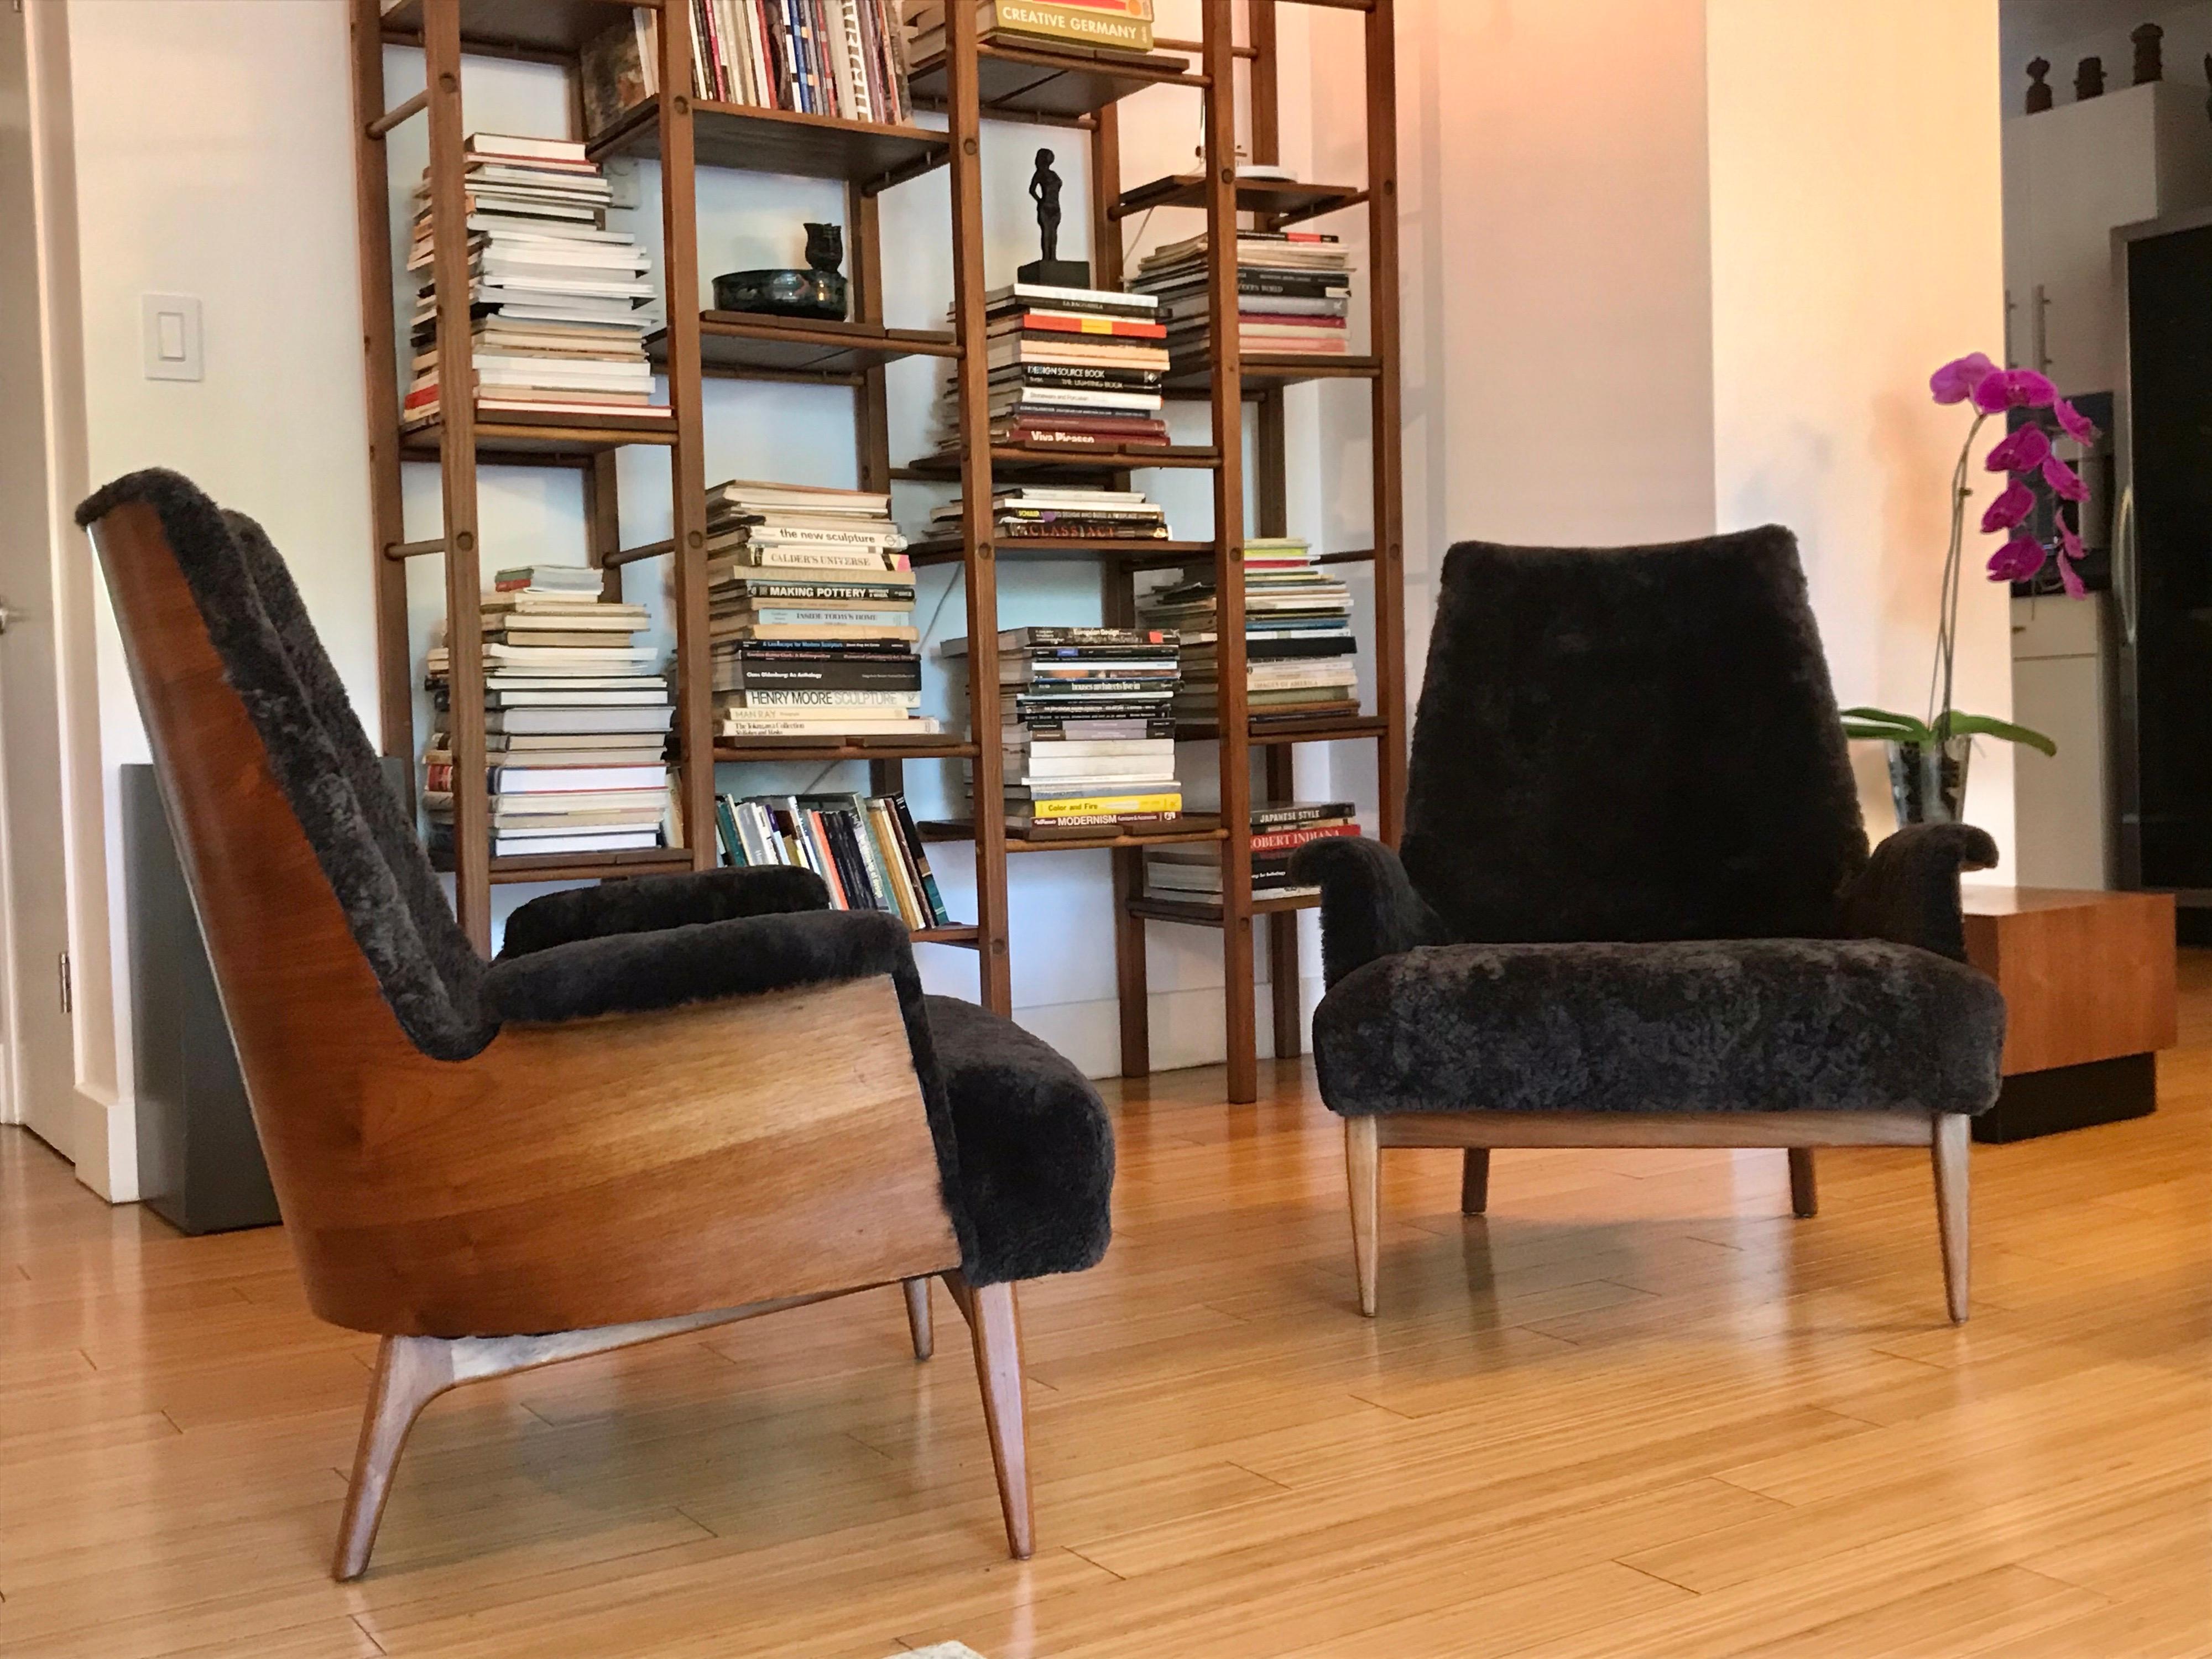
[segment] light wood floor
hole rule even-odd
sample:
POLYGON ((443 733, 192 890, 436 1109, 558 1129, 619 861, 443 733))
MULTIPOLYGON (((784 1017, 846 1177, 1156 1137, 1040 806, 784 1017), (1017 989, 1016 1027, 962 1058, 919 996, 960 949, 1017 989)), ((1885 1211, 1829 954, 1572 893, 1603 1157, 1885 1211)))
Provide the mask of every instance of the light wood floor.
POLYGON ((433 1406, 414 1440, 369 1577, 342 1589, 324 1576, 372 1346, 307 1316, 276 1231, 184 1240, 139 1210, 104 1207, 22 1131, 0 1131, 0 1654, 129 1659, 184 1654, 303 1659, 376 1655, 882 1658, 905 1647, 958 1638, 992 1659, 1422 1659, 1422 1656, 2032 1656, 2082 1659, 2212 1652, 2212 960, 2187 962, 2186 1047, 2164 1058, 2157 1118, 1974 1154, 1976 1317, 1962 1332, 1946 1325, 1926 1154, 1880 1150, 1823 1154, 1821 1217, 1790 1221, 1781 1153, 1499 1153, 1487 1221, 1459 1219, 1454 1154, 1386 1153, 1382 1318, 1354 1313, 1339 1133, 1293 1064, 1256 1109, 1209 1103, 1216 1073, 1188 1073, 1122 1091, 1116 1245, 1101 1270, 1024 1290, 1041 1551, 1026 1566, 1006 1561, 977 1396, 957 1316, 939 1294, 939 1358, 915 1365, 894 1291, 468 1390, 433 1406))

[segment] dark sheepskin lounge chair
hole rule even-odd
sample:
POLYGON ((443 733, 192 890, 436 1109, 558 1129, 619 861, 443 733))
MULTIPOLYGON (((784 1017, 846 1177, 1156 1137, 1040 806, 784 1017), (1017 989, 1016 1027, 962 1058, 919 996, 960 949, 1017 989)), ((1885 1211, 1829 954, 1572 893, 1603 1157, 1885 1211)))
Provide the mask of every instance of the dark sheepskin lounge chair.
POLYGON ((1796 1212, 1814 1212, 1813 1146, 1864 1143, 1933 1146, 1951 1316, 1966 1316, 1966 1159, 1969 1120, 1996 1100, 2005 1006, 1994 982, 1966 964, 1958 872, 1994 864, 1994 843, 1971 826, 1911 826, 1870 853, 1795 538, 1771 527, 1674 544, 1607 550, 1460 544, 1449 554, 1413 738, 1402 854, 1369 840, 1323 840, 1298 853, 1295 872, 1321 885, 1327 993, 1315 1016, 1314 1051, 1326 1103, 1345 1117, 1362 1310, 1375 1312, 1377 1147, 1464 1148, 1463 1210, 1484 1210, 1492 1147, 1552 1146, 1788 1146, 1796 1212))
POLYGON ((927 1279, 941 1273, 971 1326, 1012 1547, 1026 1558, 1032 1540, 1013 1281, 1090 1267, 1107 1249, 1115 1156, 1109 1119, 1091 1084, 1051 1048, 980 1007, 922 994, 904 925, 884 913, 833 911, 820 878, 794 869, 728 869, 562 890, 519 908, 494 963, 471 949, 269 538, 177 475, 155 470, 118 479, 79 509, 100 554, 163 788, 287 1227, 317 1314, 385 1337, 337 1557, 341 1578, 364 1570, 391 1474, 416 1413, 454 1384, 870 1286, 904 1283, 917 1353, 929 1349, 927 1279))

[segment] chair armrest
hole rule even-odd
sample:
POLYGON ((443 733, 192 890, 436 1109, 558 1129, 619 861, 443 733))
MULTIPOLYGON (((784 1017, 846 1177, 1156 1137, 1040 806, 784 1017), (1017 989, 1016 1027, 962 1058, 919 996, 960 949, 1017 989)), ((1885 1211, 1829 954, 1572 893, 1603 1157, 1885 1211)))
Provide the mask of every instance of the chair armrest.
POLYGON ((574 941, 719 922, 742 917, 828 909, 829 894, 820 878, 811 871, 792 866, 728 868, 609 882, 544 895, 517 908, 506 923, 501 958, 517 957, 574 941))
POLYGON ((912 1020, 920 1020, 920 989, 906 927, 897 917, 875 911, 798 910, 576 938, 496 959, 486 973, 485 994, 489 1011, 501 1021, 547 1025, 617 1014, 636 1013, 826 983, 890 975, 897 984, 902 1006, 912 1004, 912 1020))
POLYGON ((1325 981, 1331 986, 1367 963, 1421 945, 1451 942, 1441 920, 1413 886, 1395 850, 1370 838, 1340 837, 1312 842, 1294 854, 1290 868, 1294 882, 1320 885, 1325 981))
POLYGON ((1966 960, 1959 878, 1961 870, 1995 868, 1999 856, 1992 838, 1983 830, 1966 824, 1908 825, 1875 847, 1869 864, 1846 888, 1841 900, 1841 927, 1844 937, 1883 939, 1922 948, 1960 962, 1966 960))

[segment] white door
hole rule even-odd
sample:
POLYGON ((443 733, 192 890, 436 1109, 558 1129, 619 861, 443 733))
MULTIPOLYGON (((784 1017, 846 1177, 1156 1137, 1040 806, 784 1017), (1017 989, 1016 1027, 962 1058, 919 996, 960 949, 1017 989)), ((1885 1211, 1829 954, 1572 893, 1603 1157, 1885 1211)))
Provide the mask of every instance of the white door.
POLYGON ((73 1158, 74 1058, 66 979, 67 940, 54 604, 46 460, 47 452, 24 15, 12 5, 0 9, 0 1033, 7 1060, 0 1073, 0 1121, 21 1121, 66 1158, 73 1158))

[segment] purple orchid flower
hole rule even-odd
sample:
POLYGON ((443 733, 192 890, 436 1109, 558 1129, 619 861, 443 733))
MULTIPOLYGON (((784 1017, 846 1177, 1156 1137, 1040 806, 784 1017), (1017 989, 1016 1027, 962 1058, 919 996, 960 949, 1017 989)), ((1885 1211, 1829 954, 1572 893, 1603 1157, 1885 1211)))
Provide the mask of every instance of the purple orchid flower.
POLYGON ((2086 598, 2086 585, 2076 567, 2083 554, 2083 545, 2077 532, 2061 518, 2059 525, 2059 546, 2055 561, 2063 589, 2071 599, 2086 598))
POLYGON ((1990 558, 1987 567, 1991 580, 2008 583, 2031 580, 2042 568, 2045 559, 2045 549, 2032 537, 2022 535, 2009 541, 1990 558))
POLYGON ((2033 510, 2036 501, 2034 490, 2024 483, 2015 481, 1990 504, 1980 525, 1984 533, 1994 533, 2015 528, 2026 520, 2033 510))
POLYGON ((1977 352, 1948 362, 1934 374, 1929 383, 1934 399, 1938 404, 1953 405, 1965 401, 1972 395, 1977 386, 1998 370, 1987 355, 1977 352))
POLYGON ((2077 502, 2087 501, 2089 493, 2087 487, 2074 469, 2053 455, 2045 457, 2040 464, 2040 472, 2045 484, 2057 497, 2077 502))
POLYGON ((1973 386, 1972 396, 1976 408, 1987 414, 2001 413, 2008 409, 2025 407, 2043 408, 2053 406, 2058 396, 2055 384, 2045 376, 2031 369, 1999 370, 1984 377, 1973 386))
POLYGON ((1990 449, 1985 465, 1989 471, 2023 474, 2037 471, 2052 453, 2048 436, 2039 426, 2029 425, 2018 428, 1990 449))
POLYGON ((2051 406, 2059 425, 2068 436, 2084 447, 2093 445, 2099 435, 2099 428, 2076 409, 2069 400, 2060 397, 2051 406))

